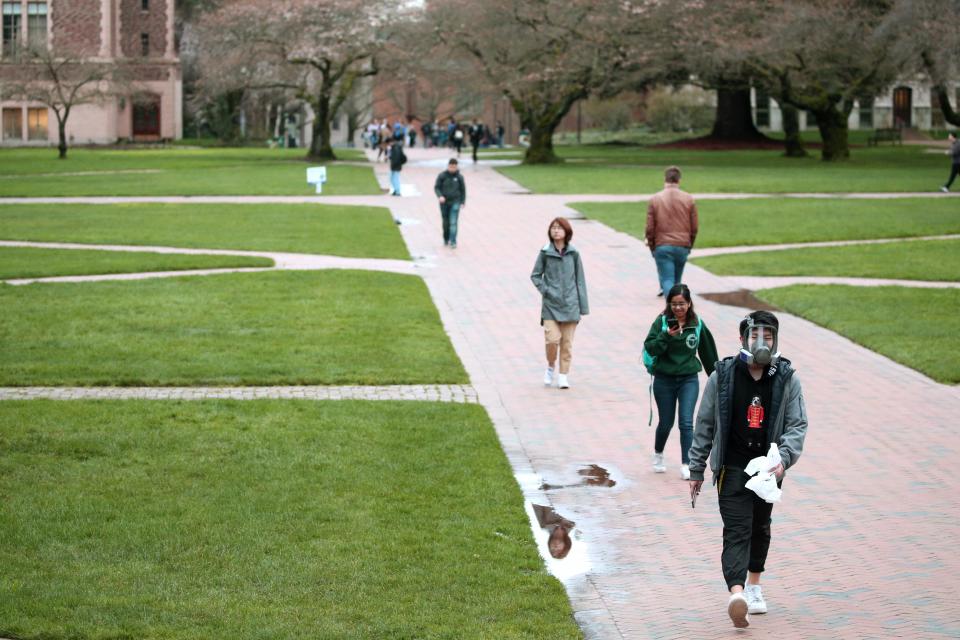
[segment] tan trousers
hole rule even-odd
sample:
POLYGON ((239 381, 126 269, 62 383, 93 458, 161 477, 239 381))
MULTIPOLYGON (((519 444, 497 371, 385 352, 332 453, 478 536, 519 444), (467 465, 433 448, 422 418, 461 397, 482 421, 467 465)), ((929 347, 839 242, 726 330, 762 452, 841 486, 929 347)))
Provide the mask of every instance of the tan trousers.
POLYGON ((548 366, 552 368, 557 359, 558 350, 560 355, 559 368, 559 373, 568 374, 572 358, 572 349, 575 332, 578 322, 559 322, 551 320, 543 320, 546 346, 546 355, 548 366))

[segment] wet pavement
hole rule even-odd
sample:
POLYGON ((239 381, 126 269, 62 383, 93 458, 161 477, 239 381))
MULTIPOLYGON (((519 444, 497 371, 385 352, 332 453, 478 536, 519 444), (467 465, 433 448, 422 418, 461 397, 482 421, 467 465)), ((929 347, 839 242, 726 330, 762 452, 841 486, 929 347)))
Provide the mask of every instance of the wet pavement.
MULTIPOLYGON (((495 427, 526 498, 531 528, 549 567, 567 587, 578 620, 588 638, 721 638, 738 636, 726 615, 726 594, 720 570, 721 526, 714 492, 705 490, 693 511, 679 471, 679 436, 673 433, 667 446, 667 474, 652 473, 653 429, 647 426, 649 377, 638 364, 642 340, 662 305, 650 252, 636 239, 593 221, 574 220, 574 242, 582 252, 592 311, 577 329, 569 391, 544 387, 539 297, 528 277, 552 216, 569 214, 570 196, 531 196, 483 163, 460 159, 470 197, 461 216, 457 250, 442 247, 439 210, 431 193, 438 166, 416 167, 416 161, 445 156, 442 151, 412 149, 401 178, 426 196, 382 199, 398 218, 415 223, 400 226, 411 253, 434 267, 422 271, 450 336, 495 427), (547 551, 551 530, 540 525, 532 505, 551 508, 571 524, 569 553, 559 560, 547 551), (592 464, 608 470, 616 486, 590 486, 578 472, 592 464)), ((804 454, 785 482, 783 502, 774 508, 773 540, 764 585, 770 613, 754 617, 748 633, 758 637, 817 638, 960 637, 960 611, 953 598, 960 581, 960 504, 952 465, 958 454, 954 423, 960 411, 959 388, 942 385, 802 319, 781 313, 781 346, 801 376, 811 425, 804 454)), ((715 336, 721 353, 733 354, 744 309, 695 297, 696 306, 715 336)), ((719 278, 688 264, 686 280, 694 292, 736 292, 741 288, 734 279, 719 278)))

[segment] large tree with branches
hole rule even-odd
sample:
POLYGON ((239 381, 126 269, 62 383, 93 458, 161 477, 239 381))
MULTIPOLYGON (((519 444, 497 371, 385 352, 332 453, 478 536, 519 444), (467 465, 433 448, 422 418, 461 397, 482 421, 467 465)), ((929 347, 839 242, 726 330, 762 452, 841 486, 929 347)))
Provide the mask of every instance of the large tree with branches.
POLYGON ((235 0, 202 17, 200 24, 201 88, 214 95, 233 88, 248 91, 286 89, 311 106, 314 113, 312 127, 313 137, 308 157, 317 160, 336 159, 331 143, 331 121, 362 78, 377 74, 379 56, 387 49, 392 21, 398 20, 400 6, 398 0, 235 0))
POLYGON ((490 0, 481 3, 470 0, 435 0, 427 4, 428 17, 439 41, 448 47, 467 52, 488 82, 508 98, 522 125, 530 131, 530 143, 524 159, 525 164, 558 162, 552 143, 553 133, 576 102, 594 94, 609 95, 625 86, 638 84, 637 75, 652 75, 655 67, 652 62, 657 48, 654 39, 665 31, 653 25, 656 16, 664 16, 659 3, 640 0, 490 0))

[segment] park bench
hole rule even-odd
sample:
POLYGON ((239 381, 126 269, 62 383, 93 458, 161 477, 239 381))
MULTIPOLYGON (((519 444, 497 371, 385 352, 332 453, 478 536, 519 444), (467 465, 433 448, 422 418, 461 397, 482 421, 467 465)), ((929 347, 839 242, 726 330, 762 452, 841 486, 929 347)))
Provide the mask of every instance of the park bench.
POLYGON ((875 130, 872 136, 868 140, 868 146, 874 146, 883 141, 891 142, 898 144, 902 144, 902 131, 898 128, 881 128, 875 130))

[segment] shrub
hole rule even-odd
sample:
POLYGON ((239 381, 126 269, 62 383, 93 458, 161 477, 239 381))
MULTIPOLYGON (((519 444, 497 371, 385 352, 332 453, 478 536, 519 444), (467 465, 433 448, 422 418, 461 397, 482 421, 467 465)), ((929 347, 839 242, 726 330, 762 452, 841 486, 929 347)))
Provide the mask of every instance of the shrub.
POLYGON ((647 124, 655 131, 685 131, 708 128, 712 123, 715 108, 711 103, 709 94, 701 89, 689 87, 678 90, 667 88, 656 88, 647 95, 647 124))

